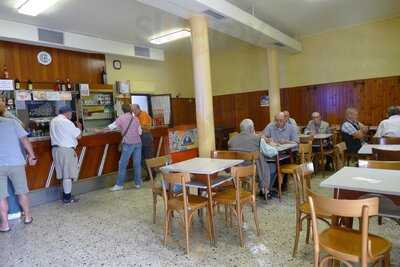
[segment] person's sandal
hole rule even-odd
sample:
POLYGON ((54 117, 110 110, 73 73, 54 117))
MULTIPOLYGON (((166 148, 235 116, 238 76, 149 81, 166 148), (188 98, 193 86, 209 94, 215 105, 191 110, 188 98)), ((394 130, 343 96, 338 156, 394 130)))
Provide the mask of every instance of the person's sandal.
POLYGON ((26 217, 24 220, 24 224, 26 224, 27 225, 32 223, 33 222, 33 218, 32 216, 30 220, 26 220, 26 217))

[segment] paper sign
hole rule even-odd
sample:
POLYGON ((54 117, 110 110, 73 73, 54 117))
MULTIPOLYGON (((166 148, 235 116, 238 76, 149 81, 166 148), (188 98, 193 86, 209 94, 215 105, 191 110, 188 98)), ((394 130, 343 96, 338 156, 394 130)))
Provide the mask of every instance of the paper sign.
POLYGON ((47 96, 46 91, 32 91, 33 100, 38 101, 43 101, 47 100, 47 96))
POLYGON ((60 98, 59 100, 67 101, 71 101, 72 100, 72 96, 71 92, 59 92, 60 94, 60 98))
POLYGON ((6 79, 8 80, 4 79, 0 79, 0 91, 13 91, 14 89, 14 81, 12 80, 6 79))
POLYGON ((90 91, 89 84, 79 84, 80 92, 81 96, 88 96, 90 95, 90 91))
POLYGON ((51 91, 47 91, 46 94, 46 99, 49 101, 59 101, 60 99, 60 93, 58 92, 51 91))
POLYGON ((26 91, 18 90, 16 92, 16 101, 28 101, 32 100, 32 96, 30 91, 26 91))

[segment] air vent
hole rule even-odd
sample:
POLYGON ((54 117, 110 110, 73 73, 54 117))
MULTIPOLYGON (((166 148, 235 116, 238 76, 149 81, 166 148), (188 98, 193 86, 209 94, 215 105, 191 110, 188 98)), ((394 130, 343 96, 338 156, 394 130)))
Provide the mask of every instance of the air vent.
POLYGON ((38 35, 39 41, 47 42, 50 43, 54 43, 63 45, 64 43, 64 33, 40 28, 38 28, 38 35))
POLYGON ((285 47, 285 45, 279 42, 275 42, 274 45, 278 47, 285 47))
POLYGON ((215 19, 220 20, 225 19, 225 16, 222 15, 212 10, 209 9, 203 12, 203 13, 215 19))
POLYGON ((149 58, 150 56, 150 49, 145 47, 135 46, 134 47, 135 56, 144 57, 149 58))

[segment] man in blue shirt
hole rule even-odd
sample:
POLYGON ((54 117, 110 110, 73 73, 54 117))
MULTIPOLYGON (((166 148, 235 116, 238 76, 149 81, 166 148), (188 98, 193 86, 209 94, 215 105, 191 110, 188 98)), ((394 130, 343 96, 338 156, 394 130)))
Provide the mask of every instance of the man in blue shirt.
POLYGON ((295 143, 299 143, 299 137, 297 132, 297 128, 296 130, 293 125, 288 123, 285 118, 285 113, 281 112, 276 115, 275 116, 275 120, 269 124, 267 126, 264 130, 263 133, 266 137, 271 139, 275 143, 282 144, 295 143))
POLYGON ((0 187, 0 216, 1 220, 0 227, 0 233, 11 231, 8 222, 8 204, 7 199, 8 195, 7 180, 8 178, 12 183, 25 216, 24 221, 25 224, 29 224, 33 221, 29 208, 28 189, 25 169, 26 159, 21 147, 21 144, 28 154, 28 161, 30 165, 35 165, 37 161, 32 146, 27 137, 27 133, 17 121, 4 117, 6 110, 4 103, 0 103, 0 187))

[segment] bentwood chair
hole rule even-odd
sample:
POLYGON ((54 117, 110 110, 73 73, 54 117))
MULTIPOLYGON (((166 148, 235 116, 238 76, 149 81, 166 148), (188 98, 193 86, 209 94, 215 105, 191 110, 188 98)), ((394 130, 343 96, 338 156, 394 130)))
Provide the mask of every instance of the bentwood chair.
MULTIPOLYGON (((400 225, 400 208, 389 198, 383 195, 377 194, 367 194, 362 197, 377 197, 380 199, 379 206, 379 214, 378 219, 380 226, 382 223, 382 217, 390 218, 396 222, 400 225)), ((400 170, 400 157, 398 161, 387 161, 365 160, 358 160, 358 164, 360 168, 385 169, 388 170, 400 170)))
POLYGON ((400 161, 400 150, 387 150, 375 148, 372 148, 372 153, 373 157, 375 160, 390 161, 400 161))
POLYGON ((333 159, 335 171, 339 170, 344 167, 347 161, 346 154, 347 147, 346 146, 345 142, 341 142, 337 144, 336 144, 334 148, 334 161, 333 159))
POLYGON ((400 144, 400 137, 374 137, 371 139, 371 143, 373 144, 386 145, 400 144))
POLYGON ((153 224, 157 223, 156 222, 156 216, 157 198, 160 197, 162 198, 162 188, 161 183, 157 183, 156 179, 159 174, 161 174, 160 169, 160 167, 166 166, 172 162, 170 156, 168 155, 166 156, 158 157, 145 160, 147 168, 150 178, 151 186, 153 197, 153 224))
MULTIPOLYGON (((299 146, 298 155, 300 163, 301 164, 308 164, 309 168, 307 168, 313 171, 309 173, 305 173, 305 175, 312 175, 314 172, 313 160, 312 141, 307 142, 309 143, 300 143, 299 146)), ((281 174, 291 175, 293 176, 295 172, 300 165, 298 164, 291 163, 289 164, 284 164, 280 166, 280 170, 281 174)), ((282 177, 282 175, 278 175, 278 192, 280 197, 281 195, 281 186, 283 182, 282 177)))
POLYGON ((351 267, 353 263, 358 263, 363 267, 367 267, 370 262, 375 266, 379 261, 385 266, 390 266, 390 260, 391 242, 377 235, 369 234, 369 217, 378 215, 379 198, 372 198, 357 200, 344 200, 332 199, 316 195, 309 191, 309 203, 311 211, 314 246, 314 266, 322 266, 330 260, 335 260, 344 263, 346 266, 351 267), (318 230, 318 224, 317 219, 318 213, 325 213, 340 217, 354 217, 361 218, 361 223, 360 230, 355 230, 336 226, 332 226, 320 232, 318 230), (319 252, 326 252, 328 255, 321 257, 319 252))
MULTIPOLYGON (((295 257, 298 248, 298 244, 300 236, 303 226, 303 221, 307 219, 306 242, 308 245, 309 241, 311 226, 311 212, 307 197, 307 193, 311 188, 310 175, 304 175, 307 173, 311 172, 310 165, 306 163, 301 165, 294 171, 293 178, 295 191, 296 209, 296 230, 294 247, 292 256, 295 257)), ((330 214, 318 214, 317 217, 329 225, 330 214)))
POLYGON ((240 167, 232 167, 231 172, 234 177, 235 184, 235 188, 216 193, 214 197, 215 203, 224 205, 229 207, 232 212, 236 217, 238 221, 239 234, 241 247, 244 247, 243 227, 244 209, 245 205, 249 205, 251 206, 254 218, 257 234, 259 237, 260 233, 258 218, 257 214, 255 182, 256 167, 253 163, 252 165, 240 167), (250 191, 245 190, 242 186, 243 181, 246 181, 252 185, 250 191))
POLYGON ((166 245, 168 236, 171 231, 171 225, 172 215, 174 211, 180 219, 179 222, 184 229, 185 234, 186 252, 188 255, 190 251, 189 238, 193 217, 199 209, 207 208, 207 216, 208 224, 207 233, 211 242, 214 238, 211 231, 211 219, 210 215, 211 211, 211 207, 207 199, 207 198, 195 195, 190 195, 185 185, 191 181, 190 174, 186 173, 163 173, 163 179, 162 181, 164 204, 166 212, 165 214, 164 231, 164 246, 166 245), (176 185, 182 185, 182 195, 176 196, 169 194, 171 188, 172 188, 176 185))

